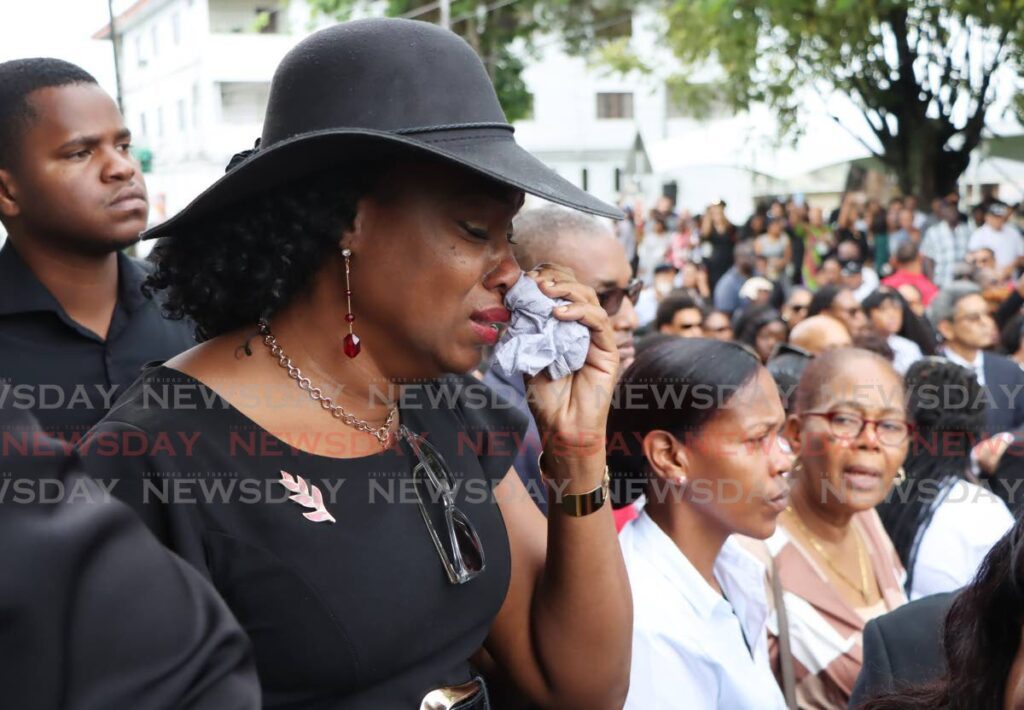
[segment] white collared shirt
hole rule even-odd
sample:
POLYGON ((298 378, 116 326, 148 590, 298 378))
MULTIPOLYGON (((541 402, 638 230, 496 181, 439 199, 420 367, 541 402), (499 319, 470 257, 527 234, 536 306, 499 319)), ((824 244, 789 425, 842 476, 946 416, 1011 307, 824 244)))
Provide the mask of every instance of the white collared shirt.
POLYGON ((909 598, 913 600, 933 594, 956 590, 971 582, 988 552, 1014 524, 1014 518, 1002 500, 985 488, 961 479, 955 482, 936 509, 932 518, 922 537, 914 566, 914 573, 909 598))
POLYGON ((984 370, 984 351, 979 349, 973 361, 967 361, 949 348, 943 348, 945 357, 955 364, 962 366, 974 372, 981 387, 985 387, 986 385, 984 370))
POLYGON ((625 710, 697 710, 715 708, 738 710, 746 708, 785 710, 784 698, 769 665, 766 626, 768 615, 764 567, 732 538, 727 540, 715 562, 714 574, 726 597, 717 593, 645 511, 624 527, 619 537, 632 589, 634 616, 631 679, 625 710))

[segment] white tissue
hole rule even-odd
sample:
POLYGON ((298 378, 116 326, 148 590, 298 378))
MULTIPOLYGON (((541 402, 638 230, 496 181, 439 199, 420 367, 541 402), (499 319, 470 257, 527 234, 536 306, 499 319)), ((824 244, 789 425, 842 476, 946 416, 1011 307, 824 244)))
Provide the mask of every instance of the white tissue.
POLYGON ((512 312, 509 326, 495 349, 493 365, 500 368, 506 375, 525 374, 532 376, 545 369, 552 379, 560 379, 582 367, 589 349, 590 333, 587 327, 575 321, 560 321, 551 314, 555 307, 570 303, 563 299, 552 299, 543 294, 534 280, 524 275, 507 291, 504 304, 512 312))

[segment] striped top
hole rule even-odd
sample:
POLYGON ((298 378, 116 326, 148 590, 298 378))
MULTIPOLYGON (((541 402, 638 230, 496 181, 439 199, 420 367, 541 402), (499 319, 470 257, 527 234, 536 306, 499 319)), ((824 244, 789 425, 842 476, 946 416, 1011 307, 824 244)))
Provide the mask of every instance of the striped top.
MULTIPOLYGON (((764 542, 750 541, 749 547, 764 561, 769 574, 779 574, 789 625, 790 642, 795 672, 797 701, 800 708, 846 708, 862 664, 862 632, 867 620, 892 610, 906 603, 903 583, 906 575, 894 548, 874 509, 856 514, 851 521, 861 532, 882 597, 880 602, 870 609, 852 607, 835 588, 822 567, 802 544, 796 541, 780 522, 775 534, 764 542)), ((773 602, 768 622, 769 646, 773 667, 781 683, 778 637, 779 623, 773 602)))

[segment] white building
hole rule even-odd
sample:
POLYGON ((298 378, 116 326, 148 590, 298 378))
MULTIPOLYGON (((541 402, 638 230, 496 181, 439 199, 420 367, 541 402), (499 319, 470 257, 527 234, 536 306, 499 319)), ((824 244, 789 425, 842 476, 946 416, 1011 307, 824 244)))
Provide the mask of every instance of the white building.
MULTIPOLYGON (((611 203, 625 195, 642 196, 648 205, 663 192, 675 195, 678 205, 697 212, 720 197, 727 201, 729 217, 737 223, 749 216, 755 196, 802 191, 811 199, 832 202, 845 179, 844 165, 867 154, 861 142, 836 125, 831 116, 851 109, 808 95, 804 136, 796 148, 775 145, 776 121, 766 107, 737 115, 720 108, 703 121, 672 100, 666 81, 678 66, 669 52, 658 45, 656 14, 639 10, 631 17, 624 16, 605 31, 628 37, 632 49, 656 70, 649 74, 617 75, 565 54, 557 37, 538 41, 539 59, 527 61, 524 80, 534 97, 533 116, 516 124, 517 141, 569 180, 611 203)), ((115 20, 122 66, 122 90, 127 121, 137 145, 153 151, 153 171, 147 177, 153 206, 150 222, 157 222, 179 210, 221 174, 232 153, 251 147, 260 132, 273 72, 285 53, 315 27, 304 0, 138 0, 115 20)), ((715 81, 714 68, 691 74, 692 81, 715 81)), ((109 39, 109 26, 95 34, 96 39, 109 39)))
MULTIPOLYGON (((275 0, 138 0, 115 19, 121 64, 121 85, 125 116, 136 146, 153 152, 152 172, 146 176, 151 198, 151 224, 177 212, 222 173, 232 154, 250 147, 260 134, 273 72, 287 51, 314 28, 304 2, 279 3, 275 0)), ((97 39, 109 39, 109 25, 93 35, 97 39)))

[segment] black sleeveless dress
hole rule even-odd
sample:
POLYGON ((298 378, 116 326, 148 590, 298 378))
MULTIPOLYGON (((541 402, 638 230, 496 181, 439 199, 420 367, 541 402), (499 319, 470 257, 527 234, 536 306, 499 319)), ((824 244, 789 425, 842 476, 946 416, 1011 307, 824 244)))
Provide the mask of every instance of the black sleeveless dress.
POLYGON ((113 493, 133 507, 161 541, 210 578, 252 640, 266 708, 297 709, 416 708, 429 689, 467 682, 474 675, 468 659, 482 644, 506 596, 510 574, 509 544, 502 516, 490 493, 510 468, 525 426, 522 415, 473 377, 453 377, 424 386, 401 402, 401 424, 422 435, 442 453, 458 482, 455 500, 477 530, 486 558, 485 572, 463 585, 451 585, 425 523, 411 479, 413 458, 401 447, 357 458, 339 459, 305 453, 270 435, 202 383, 176 370, 149 368, 78 447, 91 475, 114 483, 113 493), (311 511, 288 498, 281 471, 318 487, 334 522, 313 522, 303 515, 311 511))

